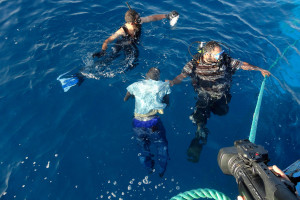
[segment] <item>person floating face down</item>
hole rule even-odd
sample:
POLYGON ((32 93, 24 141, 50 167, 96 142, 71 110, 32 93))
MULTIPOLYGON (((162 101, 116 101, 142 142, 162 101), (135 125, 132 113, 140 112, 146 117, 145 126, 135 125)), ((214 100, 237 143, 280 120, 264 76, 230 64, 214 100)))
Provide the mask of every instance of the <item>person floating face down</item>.
MULTIPOLYGON (((106 39, 102 45, 102 50, 93 54, 92 57, 95 58, 95 57, 99 58, 106 55, 106 51, 108 47, 108 44, 116 40, 117 40, 113 48, 113 50, 110 54, 106 56, 103 62, 107 64, 121 55, 121 52, 124 52, 125 56, 125 60, 127 63, 125 67, 127 71, 134 68, 137 66, 138 62, 139 51, 137 46, 139 43, 141 32, 142 23, 146 23, 161 20, 165 18, 172 20, 177 20, 179 16, 178 12, 173 11, 168 14, 161 14, 153 15, 145 17, 140 17, 139 13, 129 7, 130 8, 125 14, 125 24, 119 28, 116 32, 106 39)), ((83 67, 79 72, 74 74, 67 78, 62 78, 66 73, 61 75, 56 79, 61 82, 63 90, 66 92, 72 87, 76 85, 80 86, 84 80, 85 77, 94 78, 95 76, 95 66, 83 67)))
POLYGON ((134 117, 132 122, 133 130, 135 134, 135 138, 137 142, 139 150, 139 161, 149 173, 153 172, 155 163, 153 158, 154 156, 150 151, 150 146, 153 142, 157 150, 157 158, 158 164, 156 168, 158 171, 160 177, 162 177, 166 171, 167 161, 169 159, 168 150, 168 143, 166 137, 166 132, 162 122, 160 118, 156 113, 163 114, 163 110, 169 102, 170 87, 168 83, 159 80, 160 78, 160 72, 158 68, 151 68, 146 75, 146 80, 139 81, 132 84, 127 87, 127 92, 124 101, 127 101, 131 97, 135 97, 135 104, 134 117))
POLYGON ((192 141, 187 152, 189 161, 198 162, 203 145, 206 144, 207 139, 208 129, 206 128, 207 120, 212 112, 217 115, 226 115, 229 109, 228 104, 231 98, 230 90, 232 78, 232 76, 236 70, 240 69, 247 70, 253 70, 260 71, 263 76, 269 76, 270 72, 242 61, 237 60, 230 57, 224 52, 218 42, 210 41, 200 50, 201 51, 192 57, 194 58, 184 66, 182 71, 179 75, 169 82, 171 86, 181 83, 187 76, 191 77, 194 89, 198 96, 194 111, 190 118, 197 126, 195 137, 192 141))

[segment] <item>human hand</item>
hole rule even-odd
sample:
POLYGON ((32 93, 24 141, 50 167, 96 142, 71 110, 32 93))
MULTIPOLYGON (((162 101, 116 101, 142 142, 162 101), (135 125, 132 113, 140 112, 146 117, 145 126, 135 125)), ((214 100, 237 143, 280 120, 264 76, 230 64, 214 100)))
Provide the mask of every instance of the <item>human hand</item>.
MULTIPOLYGON (((283 174, 285 173, 275 165, 267 167, 269 168, 269 170, 273 172, 273 174, 277 175, 284 179, 288 181, 290 181, 290 179, 285 175, 287 174, 283 174)), ((241 196, 239 196, 238 195, 237 200, 245 200, 245 198, 241 196)), ((267 71, 266 69, 265 71, 267 71)))
POLYGON ((169 82, 169 86, 170 84, 171 88, 174 84, 172 80, 165 80, 165 82, 169 82))
POLYGON ((280 176, 282 178, 288 181, 290 181, 290 179, 285 175, 287 174, 283 174, 285 173, 275 165, 271 166, 268 167, 270 171, 271 171, 276 175, 280 176))
POLYGON ((101 52, 97 52, 92 55, 93 58, 98 57, 99 58, 105 55, 106 53, 106 51, 104 50, 99 51, 101 52))
POLYGON ((268 70, 261 69, 260 73, 261 71, 261 73, 264 77, 267 76, 269 77, 271 74, 268 70))
POLYGON ((166 15, 166 18, 170 20, 171 20, 176 17, 180 15, 179 14, 178 12, 174 10, 175 11, 173 11, 166 15))

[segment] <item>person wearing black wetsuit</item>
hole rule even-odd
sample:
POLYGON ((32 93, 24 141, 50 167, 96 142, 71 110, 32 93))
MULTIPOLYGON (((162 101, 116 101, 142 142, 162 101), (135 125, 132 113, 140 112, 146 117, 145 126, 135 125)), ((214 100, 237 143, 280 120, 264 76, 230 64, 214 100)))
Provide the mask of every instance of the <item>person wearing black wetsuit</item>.
POLYGON ((144 23, 161 20, 167 18, 170 20, 179 15, 175 10, 168 14, 161 14, 144 17, 140 17, 140 15, 134 10, 130 8, 125 14, 125 19, 126 23, 121 27, 112 35, 104 41, 101 51, 93 54, 93 57, 97 57, 99 58, 106 54, 107 47, 108 43, 110 43, 116 39, 119 38, 113 48, 113 53, 109 56, 108 60, 112 60, 119 56, 121 50, 125 50, 124 51, 126 58, 134 56, 134 61, 128 65, 129 69, 134 68, 137 64, 139 53, 137 46, 139 43, 141 32, 142 24, 144 23))
MULTIPOLYGON (((139 43, 140 38, 141 34, 141 27, 142 21, 138 14, 135 10, 131 9, 127 11, 125 15, 125 19, 126 23, 122 26, 112 35, 107 39, 104 42, 102 46, 102 50, 99 52, 93 54, 93 58, 97 57, 99 58, 105 55, 106 53, 108 43, 109 43, 117 39, 116 43, 112 49, 113 50, 111 54, 107 57, 105 61, 106 63, 113 60, 118 57, 120 56, 121 51, 123 51, 125 55, 125 57, 128 61, 133 60, 131 63, 128 63, 128 69, 132 69, 136 66, 138 61, 139 51, 137 46, 139 43), (129 58, 133 57, 133 59, 129 58)), ((157 19, 158 20, 161 18, 157 19)))
MULTIPOLYGON (((116 43, 113 48, 113 51, 110 55, 105 61, 106 62, 113 60, 119 56, 122 50, 124 51, 125 57, 128 61, 128 66, 127 70, 129 70, 135 68, 138 63, 139 51, 138 47, 137 46, 139 43, 141 32, 141 26, 140 24, 136 25, 137 29, 138 30, 134 31, 134 36, 132 37, 125 23, 121 28, 122 28, 125 34, 125 35, 118 39, 116 43), (132 58, 134 59, 129 59, 132 58)), ((93 56, 94 57, 97 55, 93 56)))
MULTIPOLYGON (((143 23, 161 20, 165 18, 171 20, 180 17, 177 11, 173 11, 168 14, 163 14, 153 15, 145 17, 141 17, 138 13, 129 6, 129 10, 125 14, 125 19, 126 23, 122 26, 113 34, 105 40, 102 46, 102 50, 93 54, 92 57, 95 58, 95 57, 99 58, 105 55, 108 47, 108 44, 112 42, 117 39, 117 40, 110 54, 103 59, 104 63, 106 64, 110 62, 116 58, 120 56, 122 50, 125 55, 125 59, 127 63, 125 67, 129 70, 134 68, 138 63, 139 50, 137 46, 139 42, 141 34, 141 28, 143 23)), ((66 92, 72 87, 76 85, 80 85, 84 81, 84 77, 97 78, 93 72, 97 70, 90 67, 85 67, 77 73, 73 75, 69 78, 60 78, 66 74, 61 75, 56 79, 60 81, 65 92, 66 92)))
POLYGON ((232 76, 237 69, 260 71, 263 76, 269 76, 271 72, 232 58, 226 54, 218 43, 214 41, 206 42, 206 44, 198 54, 194 55, 192 60, 187 63, 179 75, 169 82, 171 86, 178 84, 185 78, 189 76, 191 77, 193 86, 195 91, 198 95, 198 99, 193 113, 189 118, 197 125, 197 129, 195 137, 192 141, 188 150, 188 160, 194 162, 198 162, 201 150, 203 145, 206 144, 207 139, 208 129, 206 128, 207 120, 212 112, 217 115, 226 115, 229 109, 228 104, 231 98, 230 89, 232 78, 232 76))

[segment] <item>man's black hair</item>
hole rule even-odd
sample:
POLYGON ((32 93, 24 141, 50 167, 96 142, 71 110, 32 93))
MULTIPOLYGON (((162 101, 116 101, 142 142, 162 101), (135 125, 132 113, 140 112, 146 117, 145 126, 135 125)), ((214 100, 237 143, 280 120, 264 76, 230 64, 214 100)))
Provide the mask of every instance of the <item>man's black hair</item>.
POLYGON ((160 78, 160 70, 157 68, 153 67, 151 68, 150 68, 146 75, 146 79, 150 79, 158 81, 160 78))
POLYGON ((207 42, 203 48, 203 53, 211 52, 217 47, 221 48, 221 46, 217 43, 219 42, 214 41, 210 41, 208 42, 207 42))
POLYGON ((135 22, 137 15, 139 15, 135 10, 131 9, 129 9, 125 14, 125 21, 129 23, 134 22, 135 22))

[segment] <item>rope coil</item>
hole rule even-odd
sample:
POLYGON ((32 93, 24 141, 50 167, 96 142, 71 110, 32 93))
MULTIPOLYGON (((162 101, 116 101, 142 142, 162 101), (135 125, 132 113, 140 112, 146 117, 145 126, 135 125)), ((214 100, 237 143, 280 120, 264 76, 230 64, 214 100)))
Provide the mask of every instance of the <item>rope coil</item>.
POLYGON ((206 188, 204 189, 198 188, 200 189, 196 189, 192 190, 182 193, 181 193, 176 196, 171 198, 171 200, 189 200, 203 198, 208 198, 218 200, 229 200, 231 199, 224 194, 215 190, 206 188))

